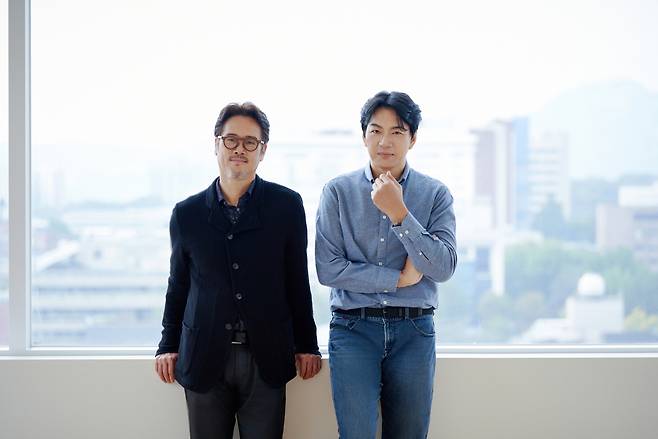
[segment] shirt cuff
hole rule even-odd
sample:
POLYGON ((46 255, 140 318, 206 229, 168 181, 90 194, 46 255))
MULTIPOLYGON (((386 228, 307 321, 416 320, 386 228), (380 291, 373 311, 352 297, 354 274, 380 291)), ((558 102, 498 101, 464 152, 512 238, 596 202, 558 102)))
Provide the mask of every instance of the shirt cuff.
POLYGON ((400 225, 392 225, 391 227, 395 234, 404 246, 406 240, 413 242, 420 240, 423 234, 431 236, 419 222, 413 216, 410 212, 409 212, 400 225))
POLYGON ((377 267, 379 268, 375 285, 376 292, 391 293, 397 291, 397 285, 400 276, 400 272, 401 271, 386 267, 377 267))

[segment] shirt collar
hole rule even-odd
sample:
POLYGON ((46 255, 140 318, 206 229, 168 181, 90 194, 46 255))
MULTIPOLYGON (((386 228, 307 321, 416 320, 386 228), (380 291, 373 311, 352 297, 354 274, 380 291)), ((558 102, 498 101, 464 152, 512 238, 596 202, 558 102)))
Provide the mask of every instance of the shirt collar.
MULTIPOLYGON (((221 204, 226 201, 221 190, 220 185, 220 178, 218 177, 216 181, 216 191, 218 199, 218 202, 221 204)), ((244 198, 252 195, 253 189, 255 185, 256 179, 254 179, 243 196, 239 199, 241 200, 244 198)))
MULTIPOLYGON (((400 178, 398 180, 399 183, 403 183, 408 177, 410 171, 410 167, 406 161, 406 163, 400 178)), ((365 167, 364 172, 366 178, 370 183, 374 183, 374 176, 373 176, 371 167, 369 162, 369 164, 365 167)))

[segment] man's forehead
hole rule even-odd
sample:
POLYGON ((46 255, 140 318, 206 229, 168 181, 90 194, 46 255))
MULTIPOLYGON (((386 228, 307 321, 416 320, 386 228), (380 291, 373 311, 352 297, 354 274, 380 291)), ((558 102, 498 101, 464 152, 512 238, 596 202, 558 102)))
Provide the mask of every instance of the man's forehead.
MULTIPOLYGON (((409 125, 404 122, 401 118, 397 118, 399 119, 390 127, 393 128, 398 128, 403 130, 407 130, 409 129, 409 125)), ((381 125, 384 121, 379 121, 380 123, 375 122, 371 118, 371 120, 368 124, 368 126, 375 126, 381 128, 385 128, 385 126, 381 125)))
POLYGON ((233 116, 226 121, 223 127, 223 135, 231 134, 242 135, 252 134, 258 136, 261 132, 261 128, 259 124, 253 119, 249 117, 241 116, 233 116))

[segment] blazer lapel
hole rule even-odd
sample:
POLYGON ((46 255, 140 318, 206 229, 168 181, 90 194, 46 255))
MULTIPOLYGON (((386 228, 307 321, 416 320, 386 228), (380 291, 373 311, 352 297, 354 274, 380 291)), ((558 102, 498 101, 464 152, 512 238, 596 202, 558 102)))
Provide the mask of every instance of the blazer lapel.
POLYGON ((221 210, 217 196, 216 189, 217 179, 215 179, 206 192, 206 204, 209 210, 208 222, 222 233, 228 233, 232 226, 230 222, 226 217, 221 210))
POLYGON ((256 176, 256 181, 251 198, 248 203, 247 207, 234 227, 221 209, 217 196, 216 189, 217 180, 214 180, 206 192, 206 203, 209 209, 209 213, 208 222, 214 227, 224 234, 229 232, 234 233, 238 233, 261 228, 262 227, 261 218, 261 208, 263 189, 263 180, 256 176))
POLYGON ((247 207, 236 224, 233 229, 233 233, 238 233, 258 229, 262 227, 261 220, 261 212, 263 189, 263 180, 256 176, 256 181, 253 189, 252 196, 248 203, 247 207))

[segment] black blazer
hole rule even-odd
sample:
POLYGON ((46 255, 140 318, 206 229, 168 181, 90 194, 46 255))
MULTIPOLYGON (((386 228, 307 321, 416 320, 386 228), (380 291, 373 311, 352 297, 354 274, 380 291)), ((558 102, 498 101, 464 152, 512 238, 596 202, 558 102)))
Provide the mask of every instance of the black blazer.
POLYGON ((265 181, 257 176, 252 195, 238 222, 233 226, 221 210, 216 193, 216 179, 206 190, 179 203, 174 208, 170 223, 172 253, 164 313, 162 336, 157 353, 179 352, 174 375, 183 387, 199 392, 207 391, 221 379, 230 347, 233 324, 237 321, 239 309, 248 331, 249 346, 264 381, 275 387, 280 387, 296 376, 294 353, 319 353, 309 283, 306 251, 307 233, 304 209, 300 195, 286 187, 265 181))

